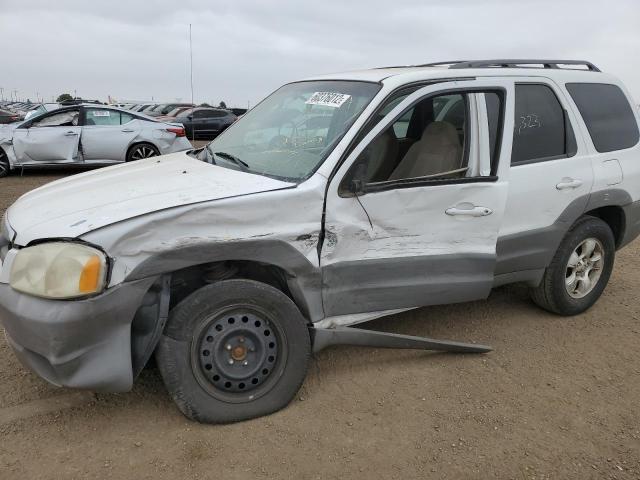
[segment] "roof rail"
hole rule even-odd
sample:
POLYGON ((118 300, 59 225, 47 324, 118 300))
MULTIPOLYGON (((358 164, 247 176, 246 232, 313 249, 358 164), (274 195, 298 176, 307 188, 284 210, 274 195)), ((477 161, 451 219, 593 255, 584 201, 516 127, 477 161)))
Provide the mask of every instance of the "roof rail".
POLYGON ((517 68, 521 66, 530 66, 528 68, 536 68, 531 65, 542 65, 542 68, 555 69, 562 69, 564 65, 584 65, 589 71, 598 72, 602 71, 592 63, 587 61, 577 60, 559 60, 537 59, 497 59, 495 60, 484 60, 468 61, 464 60, 424 64, 418 66, 440 66, 449 65, 449 69, 480 68, 517 68))

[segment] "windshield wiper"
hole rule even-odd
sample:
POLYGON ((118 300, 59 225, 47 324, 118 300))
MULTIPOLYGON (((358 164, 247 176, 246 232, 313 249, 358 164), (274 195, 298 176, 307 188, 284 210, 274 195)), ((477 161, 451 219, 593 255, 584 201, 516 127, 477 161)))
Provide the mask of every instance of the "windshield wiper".
POLYGON ((216 155, 223 158, 223 159, 228 160, 237 165, 243 170, 245 170, 245 171, 249 169, 249 164, 248 164, 239 158, 233 155, 226 152, 215 152, 214 156, 215 155, 216 155))
POLYGON ((206 161, 211 164, 213 165, 217 165, 216 164, 215 158, 213 153, 209 147, 209 144, 207 144, 204 148, 204 150, 206 154, 206 161))

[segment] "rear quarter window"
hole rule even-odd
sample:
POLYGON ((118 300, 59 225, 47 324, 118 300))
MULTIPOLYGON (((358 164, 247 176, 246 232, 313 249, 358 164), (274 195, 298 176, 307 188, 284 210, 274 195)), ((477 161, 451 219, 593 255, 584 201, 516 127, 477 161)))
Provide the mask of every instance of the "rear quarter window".
POLYGON ((635 116, 631 106, 625 95, 618 86, 610 84, 586 83, 567 83, 566 87, 577 106, 590 134, 595 148, 598 152, 603 153, 630 148, 636 145, 640 138, 640 134, 635 116))

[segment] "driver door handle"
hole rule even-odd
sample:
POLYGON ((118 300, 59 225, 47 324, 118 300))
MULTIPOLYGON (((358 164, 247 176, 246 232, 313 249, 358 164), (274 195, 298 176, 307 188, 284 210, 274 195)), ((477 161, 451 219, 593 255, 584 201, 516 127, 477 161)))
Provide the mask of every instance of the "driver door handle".
POLYGON ((492 214, 493 212, 490 208, 481 206, 474 206, 471 208, 464 208, 452 207, 445 210, 445 214, 452 216, 465 215, 463 216, 479 217, 486 216, 492 214))
POLYGON ((73 131, 69 131, 64 134, 66 136, 77 136, 78 134, 78 133, 73 131))
POLYGON ((556 185, 556 189, 558 190, 573 189, 577 188, 581 186, 583 182, 581 180, 577 179, 569 178, 565 177, 557 184, 556 185))

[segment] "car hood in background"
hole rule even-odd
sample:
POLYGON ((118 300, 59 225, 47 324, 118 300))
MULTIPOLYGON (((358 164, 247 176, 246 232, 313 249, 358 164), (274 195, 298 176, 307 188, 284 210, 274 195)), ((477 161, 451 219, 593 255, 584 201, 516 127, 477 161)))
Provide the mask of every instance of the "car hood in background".
POLYGON ((75 238, 88 232, 126 219, 177 206, 293 187, 295 184, 284 182, 266 177, 212 165, 198 160, 183 152, 179 152, 75 175, 47 184, 20 197, 8 210, 7 214, 10 225, 17 234, 15 240, 16 245, 25 245, 34 240, 44 238, 75 238))

